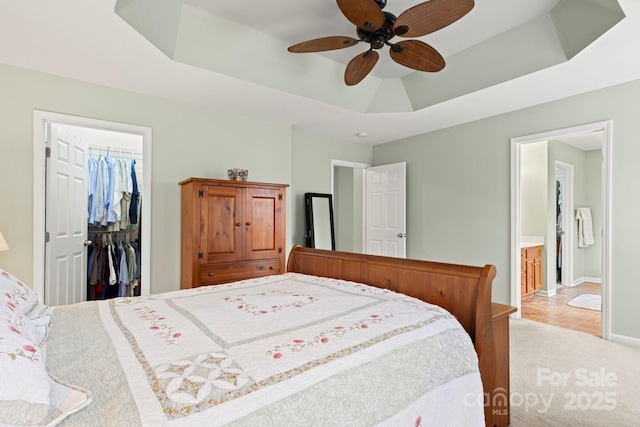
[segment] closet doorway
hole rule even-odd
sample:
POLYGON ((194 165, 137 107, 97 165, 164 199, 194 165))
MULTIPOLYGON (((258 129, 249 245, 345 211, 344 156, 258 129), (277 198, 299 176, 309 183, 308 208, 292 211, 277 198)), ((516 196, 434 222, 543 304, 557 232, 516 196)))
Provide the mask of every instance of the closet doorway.
MULTIPOLYGON (((136 287, 121 286, 120 294, 133 294, 148 295, 150 291, 150 231, 151 181, 151 129, 144 127, 40 111, 34 112, 34 287, 46 305, 56 305, 114 296, 118 296, 117 286, 106 286, 96 293, 96 286, 88 286, 88 268, 93 268, 94 251, 98 245, 128 243, 137 249, 135 281, 136 287), (128 171, 136 182, 129 182, 129 187, 137 189, 138 204, 128 191, 125 195, 130 207, 124 215, 121 209, 116 209, 118 222, 109 217, 109 225, 89 220, 89 203, 96 198, 89 198, 89 159, 95 163, 106 158, 120 166, 122 171, 128 171)), ((125 280, 122 274, 117 281, 120 286, 125 280)))
POLYGON ((573 286, 573 246, 568 242, 573 242, 574 238, 573 215, 574 210, 573 206, 574 188, 574 165, 555 160, 556 198, 556 244, 555 248, 556 254, 556 262, 555 266, 556 276, 556 284, 566 287, 573 286))

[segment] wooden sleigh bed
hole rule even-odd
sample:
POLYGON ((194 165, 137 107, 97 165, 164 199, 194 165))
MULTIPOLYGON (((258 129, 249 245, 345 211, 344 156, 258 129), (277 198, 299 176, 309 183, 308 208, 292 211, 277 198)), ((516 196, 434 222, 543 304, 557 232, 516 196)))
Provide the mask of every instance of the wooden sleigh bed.
POLYGON ((391 290, 443 307, 455 316, 469 334, 477 352, 485 396, 485 426, 507 427, 510 421, 509 411, 508 316, 515 308, 491 302, 492 282, 496 275, 496 268, 492 265, 478 267, 350 253, 312 249, 295 246, 290 254, 287 266, 288 271, 353 281, 391 290))
POLYGON ((182 426, 213 425, 398 425, 505 426, 509 425, 508 316, 513 308, 491 303, 491 283, 496 274, 495 266, 474 267, 295 247, 290 252, 286 273, 231 283, 131 298, 119 298, 52 307, 39 304, 37 294, 10 274, 0 269, 0 384, 0 424, 63 426, 101 425, 182 426))

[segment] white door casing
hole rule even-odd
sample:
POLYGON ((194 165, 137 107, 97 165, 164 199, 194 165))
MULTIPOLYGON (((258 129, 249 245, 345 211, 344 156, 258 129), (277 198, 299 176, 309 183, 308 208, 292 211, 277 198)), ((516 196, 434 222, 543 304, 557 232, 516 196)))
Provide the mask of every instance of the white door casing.
POLYGON ((50 154, 47 159, 46 188, 46 231, 48 238, 45 247, 45 287, 44 302, 48 305, 70 304, 86 300, 86 279, 87 263, 85 242, 87 238, 87 212, 88 206, 87 191, 87 144, 58 125, 48 123, 47 130, 48 137, 47 146, 50 154))
POLYGON ((370 254, 406 258, 406 162, 397 163, 366 168, 365 191, 366 216, 365 227, 365 253, 370 254))

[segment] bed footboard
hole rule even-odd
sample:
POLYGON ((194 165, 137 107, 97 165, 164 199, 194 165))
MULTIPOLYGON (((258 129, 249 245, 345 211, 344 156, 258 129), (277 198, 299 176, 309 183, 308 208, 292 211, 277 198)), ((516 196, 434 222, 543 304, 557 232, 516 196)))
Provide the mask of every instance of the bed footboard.
MULTIPOLYGON (((494 390, 496 390, 496 350, 492 319, 491 287, 492 281, 496 275, 496 268, 492 265, 478 267, 342 252, 313 249, 297 246, 292 249, 288 260, 287 271, 354 281, 405 294, 442 307, 454 315, 469 334, 474 344, 479 360, 479 368, 487 402, 491 403, 494 390)), ((494 409, 491 404, 485 404, 485 419, 488 426, 496 426, 494 409)))

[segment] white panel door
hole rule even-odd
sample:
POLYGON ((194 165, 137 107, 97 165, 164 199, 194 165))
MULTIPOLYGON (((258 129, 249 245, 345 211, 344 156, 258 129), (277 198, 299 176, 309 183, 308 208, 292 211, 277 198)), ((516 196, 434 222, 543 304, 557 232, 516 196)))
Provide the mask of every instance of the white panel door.
POLYGON ((366 213, 365 226, 365 253, 370 254, 406 258, 406 162, 392 164, 372 167, 366 169, 365 194, 366 213))
POLYGON ((50 150, 50 156, 47 160, 46 187, 46 213, 45 224, 49 239, 45 246, 45 282, 44 302, 48 305, 60 305, 86 301, 87 259, 86 253, 88 197, 87 178, 87 148, 85 143, 58 125, 48 124, 47 135, 48 133, 47 145, 50 150))

